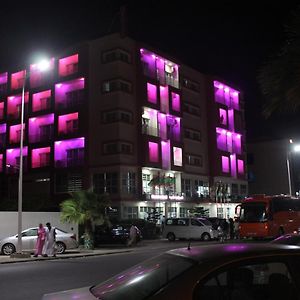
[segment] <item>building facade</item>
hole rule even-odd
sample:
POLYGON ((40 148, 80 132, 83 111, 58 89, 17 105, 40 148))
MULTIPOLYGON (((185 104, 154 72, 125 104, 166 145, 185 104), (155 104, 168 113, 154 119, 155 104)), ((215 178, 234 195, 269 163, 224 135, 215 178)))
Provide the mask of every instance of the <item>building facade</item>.
POLYGON ((191 208, 198 207, 208 209, 211 216, 227 217, 234 215, 234 206, 247 194, 245 132, 242 92, 221 80, 207 76, 171 57, 127 37, 112 34, 67 50, 51 60, 51 69, 45 73, 39 72, 34 64, 12 72, 3 70, 0 75, 0 142, 1 206, 13 205, 17 190, 16 186, 20 159, 20 119, 21 91, 25 79, 24 160, 24 179, 23 183, 25 206, 38 208, 57 209, 61 200, 70 192, 88 188, 98 193, 109 193, 114 207, 120 218, 145 218, 153 209, 165 217, 183 217, 188 215, 191 208))

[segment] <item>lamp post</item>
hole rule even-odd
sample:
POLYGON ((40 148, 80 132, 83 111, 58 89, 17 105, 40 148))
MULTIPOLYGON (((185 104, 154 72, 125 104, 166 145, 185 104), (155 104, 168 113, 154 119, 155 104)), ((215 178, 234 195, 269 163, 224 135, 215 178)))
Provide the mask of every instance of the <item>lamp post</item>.
MULTIPOLYGON (((20 157, 19 168, 18 191, 18 235, 17 250, 17 254, 18 256, 22 255, 22 205, 23 201, 22 197, 23 193, 23 141, 24 131, 23 133, 24 127, 24 111, 25 97, 25 93, 26 79, 28 78, 29 72, 27 76, 26 69, 25 71, 25 75, 23 81, 22 89, 21 104, 21 121, 20 144, 20 157)), ((50 66, 50 62, 46 60, 43 60, 37 64, 37 69, 42 72, 48 70, 50 66)))
MULTIPOLYGON (((300 152, 300 145, 298 144, 296 144, 292 147, 290 146, 287 151, 287 156, 286 161, 287 167, 288 179, 289 195, 292 196, 293 192, 292 183, 291 166, 291 153, 294 152, 300 152)), ((293 144, 293 140, 291 138, 289 141, 290 144, 293 144)))

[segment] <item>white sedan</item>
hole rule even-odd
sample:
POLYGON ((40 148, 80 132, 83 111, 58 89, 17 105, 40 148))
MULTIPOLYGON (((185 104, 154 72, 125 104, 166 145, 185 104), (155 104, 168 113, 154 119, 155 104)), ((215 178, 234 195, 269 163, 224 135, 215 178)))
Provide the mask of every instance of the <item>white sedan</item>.
MULTIPOLYGON (((56 228, 56 254, 60 254, 64 253, 66 249, 75 249, 78 247, 78 243, 76 240, 76 236, 72 233, 68 233, 60 229, 56 228)), ((22 250, 24 251, 34 253, 35 246, 37 239, 37 233, 38 227, 32 227, 34 228, 29 228, 23 231, 22 232, 22 250)), ((1 254, 10 255, 16 251, 18 240, 18 235, 14 235, 9 237, 5 238, 0 241, 0 248, 1 254)))

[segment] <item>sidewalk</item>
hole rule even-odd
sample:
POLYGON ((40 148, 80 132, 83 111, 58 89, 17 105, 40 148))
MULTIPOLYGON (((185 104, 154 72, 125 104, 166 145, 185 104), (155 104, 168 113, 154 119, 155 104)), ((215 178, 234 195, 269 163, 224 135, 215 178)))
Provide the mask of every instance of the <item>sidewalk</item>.
POLYGON ((15 263, 19 262, 38 261, 49 260, 66 259, 70 258, 83 257, 100 255, 104 255, 120 253, 132 252, 135 248, 127 248, 123 247, 125 248, 113 249, 101 249, 87 250, 83 249, 69 250, 67 251, 63 254, 59 254, 55 257, 34 257, 32 254, 31 257, 25 258, 11 258, 10 256, 0 255, 0 264, 15 263))
POLYGON ((64 254, 59 254, 55 257, 35 257, 32 255, 27 258, 11 258, 10 256, 0 255, 0 264, 15 263, 19 262, 38 261, 49 260, 66 259, 71 258, 82 257, 102 255, 106 255, 120 253, 124 253, 131 252, 138 248, 145 246, 154 241, 152 240, 146 240, 148 241, 143 241, 136 247, 127 247, 121 244, 103 245, 103 247, 92 250, 88 250, 81 248, 76 249, 72 250, 67 250, 64 254))

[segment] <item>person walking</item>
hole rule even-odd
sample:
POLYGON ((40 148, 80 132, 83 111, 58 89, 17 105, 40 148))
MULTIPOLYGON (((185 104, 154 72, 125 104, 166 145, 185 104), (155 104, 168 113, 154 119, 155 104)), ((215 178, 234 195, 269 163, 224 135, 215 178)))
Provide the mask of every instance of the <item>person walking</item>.
POLYGON ((139 230, 133 223, 130 228, 129 235, 129 239, 127 243, 127 247, 128 246, 136 245, 137 241, 137 237, 139 230))
POLYGON ((229 218, 229 237, 232 241, 234 238, 234 222, 232 218, 229 218))
POLYGON ((47 222, 46 225, 47 226, 46 231, 46 237, 44 246, 43 251, 43 256, 46 257, 51 256, 55 257, 56 255, 55 251, 56 237, 56 231, 54 226, 53 228, 49 222, 47 222))
POLYGON ((42 223, 40 223, 37 232, 37 241, 36 241, 34 257, 37 257, 38 255, 42 255, 42 253, 45 241, 46 235, 46 231, 42 223))

